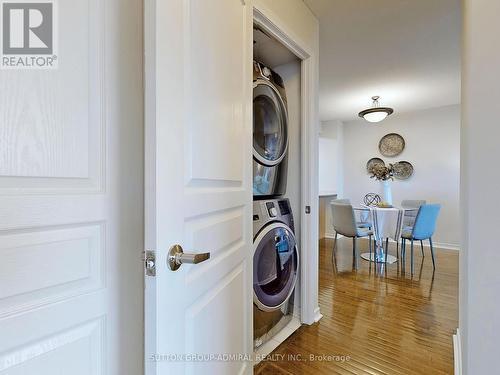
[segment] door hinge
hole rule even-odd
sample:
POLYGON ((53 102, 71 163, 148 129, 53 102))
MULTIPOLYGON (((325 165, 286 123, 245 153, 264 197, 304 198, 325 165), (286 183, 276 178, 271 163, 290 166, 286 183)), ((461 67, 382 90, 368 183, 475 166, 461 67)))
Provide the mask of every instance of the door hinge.
POLYGON ((148 251, 144 251, 143 261, 144 263, 145 274, 148 276, 156 276, 156 255, 154 251, 146 250, 148 251))
POLYGON ((311 207, 307 205, 306 207, 305 205, 305 212, 306 214, 310 214, 311 210, 311 207))

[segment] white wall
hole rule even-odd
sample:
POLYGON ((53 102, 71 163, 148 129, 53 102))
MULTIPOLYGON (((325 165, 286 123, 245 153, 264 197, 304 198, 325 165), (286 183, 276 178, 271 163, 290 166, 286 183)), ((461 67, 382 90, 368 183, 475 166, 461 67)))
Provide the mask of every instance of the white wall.
POLYGON ((319 26, 318 21, 311 11, 302 0, 253 0, 254 6, 265 13, 267 15, 271 15, 275 18, 280 20, 280 23, 290 30, 293 30, 294 38, 299 39, 301 43, 310 46, 314 52, 319 51, 319 26))
POLYGON ((322 122, 319 137, 319 191, 320 195, 319 202, 319 238, 334 237, 331 212, 330 203, 333 198, 332 194, 339 196, 343 196, 343 125, 341 121, 332 121, 322 122))
POLYGON ((325 193, 334 193, 342 195, 343 187, 343 123, 338 121, 321 122, 321 130, 319 136, 319 190, 320 194, 325 193))
POLYGON ((500 158, 500 126, 494 112, 498 109, 500 101, 500 50, 498 46, 500 2, 485 0, 464 0, 463 62, 462 77, 462 171, 461 188, 463 228, 462 247, 460 254, 460 327, 462 342, 463 374, 469 375, 498 373, 499 364, 498 347, 500 332, 500 267, 500 252, 497 238, 500 222, 499 216, 500 206, 498 195, 500 188, 500 177, 498 165, 500 158))
POLYGON ((398 204, 404 199, 424 199, 431 203, 440 203, 442 207, 438 221, 436 233, 433 239, 437 245, 458 248, 460 240, 459 201, 460 167, 460 107, 456 105, 415 112, 392 115, 379 124, 370 124, 363 120, 344 123, 344 197, 351 199, 353 203, 361 202, 366 193, 373 192, 382 195, 382 184, 378 181, 371 179, 366 171, 366 162, 373 157, 381 157, 386 163, 394 163, 401 160, 410 161, 414 167, 414 175, 406 181, 395 180, 392 184, 393 198, 394 204, 398 204), (407 143, 403 153, 393 158, 382 157, 378 149, 379 139, 390 132, 401 134, 407 143))

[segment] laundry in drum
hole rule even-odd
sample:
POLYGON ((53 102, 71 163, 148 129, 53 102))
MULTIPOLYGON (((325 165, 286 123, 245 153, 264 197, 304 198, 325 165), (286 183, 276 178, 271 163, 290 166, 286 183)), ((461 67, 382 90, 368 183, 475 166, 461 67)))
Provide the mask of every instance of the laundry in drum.
POLYGON ((291 257, 293 248, 294 247, 290 242, 290 238, 287 234, 283 234, 282 236, 279 235, 275 237, 276 247, 279 257, 281 271, 283 271, 285 265, 291 257))
POLYGON ((277 235, 275 238, 276 250, 277 248, 278 253, 288 252, 289 251, 289 247, 288 244, 289 240, 288 236, 284 235, 283 236, 277 235))

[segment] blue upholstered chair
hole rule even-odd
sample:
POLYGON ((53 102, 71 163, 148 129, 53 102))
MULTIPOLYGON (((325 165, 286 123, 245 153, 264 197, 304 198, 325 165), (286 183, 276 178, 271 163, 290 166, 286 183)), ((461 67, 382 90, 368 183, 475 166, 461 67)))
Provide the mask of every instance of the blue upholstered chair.
POLYGON ((413 248, 413 244, 414 240, 422 241, 425 240, 429 240, 432 259, 434 270, 435 268, 435 261, 432 237, 435 231, 437 220, 441 205, 437 204, 423 204, 418 210, 413 227, 409 229, 407 228, 402 231, 402 256, 405 260, 406 252, 406 242, 408 239, 411 243, 411 274, 413 275, 414 271, 413 248))
POLYGON ((335 250, 337 243, 338 234, 348 237, 353 238, 353 263, 357 266, 357 256, 356 239, 362 237, 369 237, 369 246, 370 256, 372 251, 371 238, 373 232, 367 228, 361 228, 357 226, 354 210, 351 204, 343 202, 339 202, 336 200, 331 203, 333 225, 335 232, 335 240, 332 252, 332 256, 335 256, 335 250))
MULTIPOLYGON (((421 206, 427 203, 426 200, 401 200, 401 207, 405 209, 411 209, 405 212, 403 219, 403 230, 409 231, 413 228, 418 210, 421 206)), ((421 249, 421 253, 424 258, 424 254, 423 241, 420 241, 421 249)))

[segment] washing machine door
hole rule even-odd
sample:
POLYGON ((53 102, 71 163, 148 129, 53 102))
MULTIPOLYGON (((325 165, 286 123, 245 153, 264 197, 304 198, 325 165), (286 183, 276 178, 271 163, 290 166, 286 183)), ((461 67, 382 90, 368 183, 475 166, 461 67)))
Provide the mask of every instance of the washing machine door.
POLYGON ((260 163, 267 166, 274 166, 281 162, 285 155, 287 150, 288 144, 287 116, 286 107, 281 96, 272 83, 262 79, 259 79, 254 82, 253 95, 253 154, 255 159, 260 163))
POLYGON ((298 254, 296 240, 292 230, 283 223, 272 223, 265 227, 257 236, 254 242, 253 273, 254 302, 258 308, 264 311, 273 311, 278 309, 287 302, 294 290, 298 275, 299 256, 298 254))

